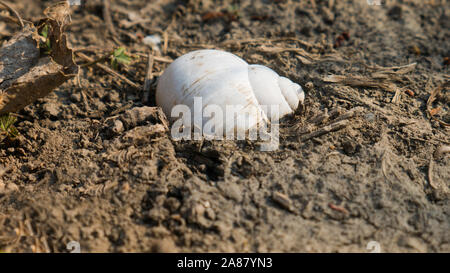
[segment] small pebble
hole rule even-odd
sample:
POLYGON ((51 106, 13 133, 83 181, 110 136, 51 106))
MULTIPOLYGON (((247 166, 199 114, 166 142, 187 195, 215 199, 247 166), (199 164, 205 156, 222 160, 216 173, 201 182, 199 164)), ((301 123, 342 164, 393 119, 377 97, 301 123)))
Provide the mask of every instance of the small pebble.
POLYGON ((120 102, 120 96, 118 92, 109 92, 105 97, 106 101, 109 102, 120 102))
POLYGON ((364 117, 367 121, 371 122, 375 120, 375 114, 371 113, 368 113, 364 115, 364 117))
POLYGON ((355 154, 359 150, 360 146, 360 145, 351 140, 346 140, 348 141, 343 142, 342 146, 345 154, 349 156, 351 156, 355 154))
POLYGON ((78 93, 73 93, 72 95, 71 93, 70 100, 75 103, 82 101, 81 100, 81 95, 78 93))
POLYGON ((287 196, 286 195, 279 192, 274 192, 272 196, 272 200, 283 208, 289 211, 290 212, 294 212, 294 211, 291 199, 287 196))
POLYGON ((233 183, 228 183, 223 182, 219 183, 219 188, 227 198, 234 200, 239 203, 243 200, 242 193, 242 192, 239 186, 233 183))
POLYGON ((307 82, 305 85, 305 87, 307 90, 311 90, 314 86, 313 82, 307 82))
POLYGON ((388 11, 388 15, 391 19, 396 20, 397 20, 401 19, 402 15, 402 8, 399 6, 395 6, 388 11))
POLYGON ((326 7, 322 7, 321 11, 323 19, 326 24, 331 24, 333 23, 335 19, 335 15, 334 14, 330 9, 326 7))
POLYGON ((60 113, 60 109, 58 105, 56 103, 52 103, 48 102, 43 105, 43 111, 45 115, 52 117, 58 117, 59 113, 60 113))
POLYGON ((163 239, 156 242, 152 245, 152 252, 159 253, 176 253, 177 251, 175 244, 172 239, 166 238, 167 239, 163 239))
POLYGON ((162 41, 161 36, 156 34, 157 35, 151 35, 147 36, 143 39, 143 43, 153 48, 153 49, 157 49, 159 52, 159 46, 161 42, 162 41))
POLYGON ((112 131, 117 134, 121 133, 122 131, 123 133, 124 128, 123 123, 119 120, 115 120, 113 124, 112 131))

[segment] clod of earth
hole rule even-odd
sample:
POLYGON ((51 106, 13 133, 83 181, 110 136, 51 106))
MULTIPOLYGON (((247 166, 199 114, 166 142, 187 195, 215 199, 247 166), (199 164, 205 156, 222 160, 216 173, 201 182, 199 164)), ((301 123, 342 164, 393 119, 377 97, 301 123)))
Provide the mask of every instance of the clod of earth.
POLYGON ((68 6, 66 10, 63 6, 59 5, 48 8, 44 13, 48 16, 41 21, 38 27, 28 24, 0 48, 0 114, 4 114, 18 111, 40 98, 45 96, 53 90, 71 78, 78 74, 78 67, 74 62, 72 50, 68 47, 66 34, 64 32, 66 26, 69 22, 68 6))

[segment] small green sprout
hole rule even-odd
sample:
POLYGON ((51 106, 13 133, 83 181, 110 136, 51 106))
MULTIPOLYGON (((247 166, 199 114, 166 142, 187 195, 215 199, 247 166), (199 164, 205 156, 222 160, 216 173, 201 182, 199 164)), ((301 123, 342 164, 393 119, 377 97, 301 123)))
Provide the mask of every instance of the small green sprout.
POLYGON ((19 134, 19 133, 14 124, 17 121, 16 117, 12 116, 9 114, 0 117, 0 142, 4 142, 2 141, 8 138, 8 139, 12 139, 16 138, 19 134))
POLYGON ((129 65, 131 62, 131 56, 127 55, 125 48, 121 47, 119 47, 112 52, 111 61, 111 67, 116 70, 118 70, 118 65, 120 64, 129 65))
POLYGON ((45 24, 42 29, 40 33, 39 33, 41 37, 40 46, 40 47, 45 55, 50 55, 52 51, 51 44, 51 42, 48 36, 49 34, 49 26, 46 24, 45 24))
POLYGON ((109 60, 110 61, 110 65, 113 69, 118 70, 119 66, 119 64, 124 65, 129 65, 131 62, 133 58, 137 58, 135 56, 131 56, 126 53, 126 49, 122 47, 120 47, 115 49, 111 52, 104 56, 97 59, 81 65, 79 66, 84 67, 88 67, 98 63, 102 63, 109 60))

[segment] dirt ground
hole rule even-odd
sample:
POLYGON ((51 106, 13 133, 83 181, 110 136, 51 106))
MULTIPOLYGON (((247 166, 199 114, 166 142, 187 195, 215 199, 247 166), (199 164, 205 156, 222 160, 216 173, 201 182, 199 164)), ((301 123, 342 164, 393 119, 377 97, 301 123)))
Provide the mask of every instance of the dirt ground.
MULTIPOLYGON (((70 43, 75 49, 93 57, 102 55, 121 44, 136 57, 131 65, 120 68, 119 72, 140 86, 144 84, 149 48, 141 39, 148 35, 158 34, 163 38, 158 50, 154 47, 153 83, 149 95, 94 66, 83 68, 78 81, 73 79, 18 113, 17 127, 21 135, 17 140, 0 144, 0 251, 5 252, 68 252, 67 243, 78 241, 82 252, 370 252, 365 248, 370 241, 379 242, 381 252, 450 252, 450 155, 432 157, 439 145, 450 145, 449 127, 429 118, 426 103, 432 91, 449 80, 450 32, 450 4, 445 1, 383 1, 383 5, 368 5, 367 1, 294 1, 244 0, 240 1, 110 0, 113 32, 105 19, 103 1, 89 1, 82 7, 73 7, 70 43), (229 51, 252 63, 262 64, 302 85, 306 94, 306 103, 299 112, 281 121, 280 148, 272 152, 259 151, 256 144, 248 141, 173 141, 168 131, 160 130, 162 117, 132 116, 140 107, 155 106, 154 92, 156 80, 172 59, 199 48, 216 48, 229 51), (374 75, 387 67, 402 66, 417 63, 410 72, 402 73, 399 68, 389 70, 388 79, 398 90, 360 84, 326 82, 329 75, 358 76, 374 79, 378 83, 387 80, 374 75), (319 130, 348 111, 355 111, 345 128, 306 140, 305 133, 319 130), (122 132, 113 132, 111 121, 121 119, 126 125, 122 132)), ((12 5, 26 20, 38 22, 44 8, 57 1, 15 0, 12 5)), ((450 123, 450 94, 445 89, 432 106, 441 110, 435 115, 441 121, 450 123)), ((7 19, 9 12, 0 8, 0 42, 7 41, 18 28, 7 19)))

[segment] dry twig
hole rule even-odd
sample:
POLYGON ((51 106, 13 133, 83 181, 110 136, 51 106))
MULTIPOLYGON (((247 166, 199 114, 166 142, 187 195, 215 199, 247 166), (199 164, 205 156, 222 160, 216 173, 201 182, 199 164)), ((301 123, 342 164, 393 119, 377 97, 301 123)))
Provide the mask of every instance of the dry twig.
POLYGON ((443 121, 435 117, 436 113, 436 108, 432 109, 432 104, 445 88, 449 88, 450 86, 450 82, 447 82, 442 85, 436 88, 432 91, 430 96, 427 101, 427 111, 429 115, 431 118, 432 119, 438 122, 442 125, 447 127, 450 126, 450 124, 443 121))
POLYGON ((357 75, 353 76, 337 75, 330 75, 324 78, 323 81, 329 83, 338 83, 354 87, 359 87, 378 88, 386 90, 386 91, 395 93, 394 97, 392 98, 391 102, 397 104, 400 102, 402 91, 402 89, 398 88, 396 84, 392 83, 395 81, 402 81, 400 75, 403 75, 414 70, 417 64, 416 63, 412 63, 407 65, 402 66, 386 67, 382 67, 377 65, 371 66, 364 64, 365 67, 370 70, 376 70, 376 72, 371 73, 370 77, 357 75))
POLYGON ((22 19, 18 12, 8 4, 5 2, 0 0, 0 4, 6 7, 7 9, 11 11, 18 20, 19 25, 23 28, 24 26, 23 20, 22 19))
POLYGON ((333 210, 340 212, 347 215, 348 214, 349 214, 348 210, 343 207, 337 206, 331 203, 328 204, 329 208, 331 208, 333 210))
POLYGON ((418 63, 412 63, 410 64, 405 65, 401 66, 385 67, 384 67, 376 65, 370 66, 369 65, 365 65, 366 68, 370 70, 375 70, 379 73, 393 74, 402 75, 400 74, 405 74, 414 70, 417 64, 418 63))
POLYGON ((110 10, 110 4, 109 0, 103 0, 103 17, 104 19, 108 30, 112 36, 113 39, 116 43, 121 44, 121 43, 117 38, 117 33, 114 26, 111 15, 110 10))
POLYGON ((290 198, 284 194, 283 194, 279 192, 274 192, 272 196, 272 200, 283 208, 290 212, 294 213, 296 214, 290 198))
POLYGON ((439 188, 434 184, 433 177, 433 169, 434 163, 432 158, 431 158, 429 163, 428 172, 428 178, 430 186, 434 189, 435 189, 439 188))
MULTIPOLYGON (((100 63, 95 63, 95 67, 96 66, 102 69, 106 72, 116 77, 117 77, 131 86, 137 89, 140 89, 140 86, 135 83, 124 76, 118 73, 112 69, 105 65, 100 63)), ((76 55, 77 55, 83 59, 88 62, 94 62, 94 59, 91 58, 81 52, 77 52, 76 55)))
POLYGON ((256 44, 271 43, 275 42, 292 41, 296 42, 300 44, 309 48, 315 48, 320 50, 324 49, 322 45, 318 44, 312 44, 294 37, 284 37, 280 38, 273 39, 261 38, 244 39, 240 40, 228 40, 220 44, 224 47, 235 46, 239 47, 243 44, 256 44))
POLYGON ((311 133, 305 135, 300 138, 300 141, 303 142, 307 141, 307 140, 321 136, 344 128, 347 126, 348 126, 349 122, 348 120, 340 120, 342 121, 335 122, 331 124, 325 126, 311 133))
POLYGON ((450 153, 450 146, 446 145, 442 145, 438 147, 434 153, 434 155, 433 155, 436 160, 440 159, 445 153, 450 153))
MULTIPOLYGON (((168 63, 172 63, 173 61, 172 59, 168 57, 158 56, 152 55, 153 61, 155 62, 168 63)), ((142 57, 148 57, 148 54, 139 53, 135 53, 135 55, 142 57)))
POLYGON ((381 88, 391 92, 393 92, 396 90, 396 86, 394 84, 390 83, 383 82, 379 80, 375 80, 367 77, 361 76, 349 76, 333 75, 329 75, 323 79, 324 82, 333 83, 340 83, 346 85, 348 85, 354 87, 362 87, 381 88))
POLYGON ((336 54, 332 54, 322 55, 309 53, 305 50, 301 48, 288 47, 272 46, 267 46, 263 45, 259 47, 258 46, 257 50, 264 53, 271 54, 277 54, 285 52, 292 52, 296 54, 298 59, 304 64, 308 65, 317 62, 333 61, 336 62, 345 62, 347 61, 336 54))
POLYGON ((148 53, 148 59, 147 70, 145 79, 143 87, 143 100, 148 99, 150 91, 151 85, 153 78, 153 71, 154 59, 151 53, 148 53))

